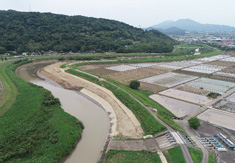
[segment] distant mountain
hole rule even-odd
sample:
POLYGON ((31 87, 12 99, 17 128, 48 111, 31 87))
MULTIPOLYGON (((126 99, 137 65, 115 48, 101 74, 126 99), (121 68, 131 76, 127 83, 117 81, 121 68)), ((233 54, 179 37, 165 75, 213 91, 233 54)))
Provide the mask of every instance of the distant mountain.
POLYGON ((187 31, 196 32, 222 32, 235 31, 235 27, 228 26, 224 25, 204 24, 202 24, 190 19, 179 19, 181 20, 173 21, 165 21, 159 24, 152 26, 146 29, 166 29, 174 27, 187 31))
POLYGON ((76 52, 88 52, 92 51, 99 52, 105 52, 109 51, 114 52, 149 52, 154 53, 169 52, 173 50, 173 45, 177 42, 168 36, 156 30, 148 31, 134 27, 124 23, 112 20, 95 18, 80 16, 68 16, 49 13, 27 12, 19 12, 10 10, 8 11, 0 11, 0 54, 6 52, 17 51, 18 53, 27 52, 35 52, 52 50, 60 52, 67 52, 71 51, 76 52))
POLYGON ((185 33, 186 31, 176 27, 169 27, 171 28, 163 29, 158 28, 156 29, 163 33, 169 35, 185 35, 185 33))

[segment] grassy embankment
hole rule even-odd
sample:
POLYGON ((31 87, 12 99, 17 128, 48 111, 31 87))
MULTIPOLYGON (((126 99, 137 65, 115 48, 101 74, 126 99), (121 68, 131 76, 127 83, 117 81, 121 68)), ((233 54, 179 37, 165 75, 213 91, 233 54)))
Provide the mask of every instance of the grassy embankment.
POLYGON ((201 150, 190 147, 188 147, 188 149, 191 155, 194 162, 195 163, 201 163, 203 155, 201 150))
MULTIPOLYGON (((157 116, 163 121, 170 126, 175 130, 183 132, 185 132, 183 128, 172 119, 177 117, 169 111, 164 107, 156 102, 150 98, 149 97, 149 96, 154 93, 142 90, 136 90, 132 89, 128 86, 119 82, 115 81, 111 79, 103 77, 107 80, 117 86, 125 90, 129 93, 136 98, 146 106, 148 107, 155 108, 158 110, 157 116)), ((89 75, 84 75, 83 73, 79 73, 83 79, 84 78, 86 77, 88 78, 87 80, 94 82, 99 85, 100 85, 100 81, 95 79, 93 80, 89 78, 89 75)), ((89 74, 97 76, 96 74, 90 73, 79 69, 79 70, 89 74)), ((76 64, 69 67, 72 67, 70 68, 77 69, 76 64)), ((63 65, 62 68, 64 67, 63 65)))
POLYGON ((152 135, 165 130, 167 129, 157 121, 146 109, 128 94, 122 90, 104 81, 100 81, 99 79, 94 77, 72 69, 68 69, 70 70, 66 70, 66 72, 85 79, 96 84, 104 87, 108 89, 125 105, 132 111, 141 124, 143 130, 146 136, 150 134, 152 135))
POLYGON ((208 163, 216 163, 217 162, 216 159, 215 153, 210 152, 209 155, 209 159, 208 163))
POLYGON ((132 89, 128 86, 119 82, 110 79, 106 79, 110 82, 120 87, 125 90, 131 94, 140 101, 146 106, 148 107, 155 108, 158 110, 157 115, 160 119, 170 126, 175 130, 179 131, 184 132, 184 130, 180 125, 175 122, 174 122, 173 118, 178 118, 173 115, 175 114, 173 114, 164 107, 156 102, 150 98, 149 99, 149 95, 153 94, 154 93, 142 90, 136 90, 132 89))
POLYGON ((7 64, 5 75, 9 76, 9 82, 17 86, 18 93, 15 101, 7 112, 4 113, 0 118, 0 124, 1 128, 0 133, 0 162, 58 162, 71 152, 81 135, 83 126, 76 118, 64 112, 60 106, 59 100, 53 97, 51 93, 43 88, 24 81, 15 75, 14 71, 18 64, 7 64))
POLYGON ((168 162, 169 163, 186 163, 186 162, 181 149, 180 146, 179 146, 172 148, 167 151, 164 151, 163 153, 165 156, 168 162))
MULTIPOLYGON (((208 51, 204 49, 205 53, 203 51, 201 55, 193 55, 194 51, 195 50, 189 49, 180 49, 176 51, 169 53, 120 53, 100 54, 86 54, 68 55, 64 55, 44 56, 39 58, 35 58, 36 61, 45 60, 61 60, 59 61, 68 60, 76 60, 80 61, 97 60, 106 59, 113 60, 112 63, 128 63, 133 62, 137 63, 142 62, 156 62, 167 61, 182 60, 186 60, 204 57, 207 57, 217 55, 222 53, 222 51, 216 49, 216 50, 211 51, 207 52, 208 51), (135 58, 135 57, 139 57, 140 58, 135 58)), ((211 47, 206 47, 206 49, 211 49, 211 47)), ((102 62, 105 63, 111 63, 109 62, 102 62)), ((81 63, 84 64, 90 64, 88 63, 81 63)))
POLYGON ((3 89, 1 94, 0 95, 0 116, 6 111, 8 110, 11 105, 14 101, 16 97, 17 93, 17 89, 15 85, 11 81, 9 77, 6 73, 6 69, 9 64, 10 64, 9 62, 5 62, 0 64, 0 80, 2 84, 3 89))
POLYGON ((105 163, 161 163, 160 157, 159 156, 156 152, 142 151, 132 151, 114 150, 110 150, 107 154, 105 158, 105 163))
MULTIPOLYGON (((151 57, 131 58, 127 58, 110 61, 106 61, 94 62, 85 62, 74 64, 74 66, 88 65, 93 64, 109 64, 134 63, 138 63, 163 62, 175 61, 188 60, 199 58, 208 57, 218 55, 222 53, 224 51, 219 50, 215 50, 212 52, 206 53, 199 55, 179 55, 173 56, 153 57, 155 56, 151 57)), ((78 60, 83 60, 78 58, 80 58, 80 56, 79 56, 75 57, 73 57, 73 59, 78 60)), ((94 60, 91 56, 90 58, 89 56, 90 60, 94 60)), ((98 60, 103 59, 103 58, 96 59, 95 57, 95 60, 98 60)), ((59 59, 58 57, 57 59, 59 59)), ((114 57, 113 59, 115 59, 114 57)), ((88 58, 87 60, 89 60, 88 58)), ((72 61, 72 58, 71 59, 72 61)))

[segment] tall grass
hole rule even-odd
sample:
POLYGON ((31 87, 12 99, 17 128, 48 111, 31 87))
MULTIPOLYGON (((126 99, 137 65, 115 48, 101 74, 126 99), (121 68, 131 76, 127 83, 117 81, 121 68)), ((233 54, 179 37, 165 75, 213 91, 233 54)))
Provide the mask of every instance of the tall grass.
POLYGON ((3 89, 1 94, 0 95, 0 115, 2 115, 8 109, 9 109, 16 97, 17 91, 17 89, 13 82, 10 79, 6 72, 7 66, 12 63, 10 62, 8 62, 0 64, 0 80, 2 84, 3 89))
POLYGON ((177 147, 172 148, 167 151, 169 152, 164 152, 164 154, 166 158, 169 163, 186 163, 185 159, 183 155, 183 153, 180 147, 181 146, 177 146, 177 147))
POLYGON ((50 92, 40 87, 24 81, 17 77, 14 73, 15 68, 21 63, 9 65, 7 68, 6 72, 10 79, 16 86, 19 92, 14 103, 13 103, 11 107, 4 115, 0 117, 0 124, 1 128, 0 133, 0 162, 59 162, 64 157, 70 153, 76 144, 81 135, 83 127, 82 123, 72 116, 64 112, 60 106, 59 100, 54 98, 50 92))
POLYGON ((105 163, 161 163, 160 157, 159 156, 156 152, 142 151, 132 151, 114 150, 110 150, 107 154, 105 158, 105 163))
POLYGON ((188 149, 191 155, 194 162, 195 163, 201 163, 203 155, 201 150, 190 147, 188 147, 188 149))

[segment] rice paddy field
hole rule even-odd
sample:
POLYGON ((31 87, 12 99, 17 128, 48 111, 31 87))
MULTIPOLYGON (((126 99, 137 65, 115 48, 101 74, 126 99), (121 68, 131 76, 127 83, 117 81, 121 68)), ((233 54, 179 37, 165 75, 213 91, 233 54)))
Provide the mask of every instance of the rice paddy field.
MULTIPOLYGON (((110 64, 99 64, 78 66, 78 68, 85 70, 91 73, 115 80, 124 84, 129 85, 131 80, 140 80, 140 89, 156 93, 150 97, 156 101, 167 108, 167 109, 178 117, 183 117, 200 106, 208 104, 212 99, 208 98, 207 95, 212 92, 223 94, 235 87, 235 57, 230 53, 226 53, 230 55, 224 55, 224 54, 215 56, 198 59, 190 60, 163 62, 140 63, 110 64)), ((226 99, 216 105, 218 109, 229 111, 233 111, 233 103, 232 103, 226 99)))
POLYGON ((228 55, 218 55, 216 56, 208 57, 200 59, 197 60, 204 62, 208 62, 212 61, 219 60, 231 57, 228 55))
POLYGON ((192 76, 181 74, 169 72, 170 73, 167 73, 163 74, 150 77, 139 80, 139 81, 148 83, 153 84, 154 84, 166 87, 171 87, 182 84, 183 83, 185 83, 192 80, 196 79, 198 77, 192 76))
POLYGON ((199 78, 199 79, 192 81, 186 84, 189 86, 198 88, 207 90, 213 92, 219 93, 222 94, 226 92, 230 89, 234 87, 235 85, 235 83, 234 82, 230 82, 219 80, 212 79, 206 78, 199 78))
POLYGON ((235 93, 233 93, 233 94, 221 101, 214 105, 215 108, 226 111, 230 112, 235 113, 235 93))
POLYGON ((185 71, 190 71, 199 73, 203 73, 210 74, 221 70, 227 67, 213 65, 205 64, 200 64, 202 65, 193 66, 188 68, 182 69, 185 71))

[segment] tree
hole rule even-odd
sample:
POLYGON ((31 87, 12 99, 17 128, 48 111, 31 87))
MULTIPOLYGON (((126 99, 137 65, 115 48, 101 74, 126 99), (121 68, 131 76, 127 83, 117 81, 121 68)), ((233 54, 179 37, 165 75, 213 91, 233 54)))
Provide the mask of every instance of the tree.
POLYGON ((190 126, 191 127, 195 129, 197 129, 200 125, 200 121, 197 117, 193 117, 189 119, 188 122, 190 126))
POLYGON ((136 80, 132 80, 130 83, 129 87, 133 89, 138 89, 140 85, 140 82, 136 80))

